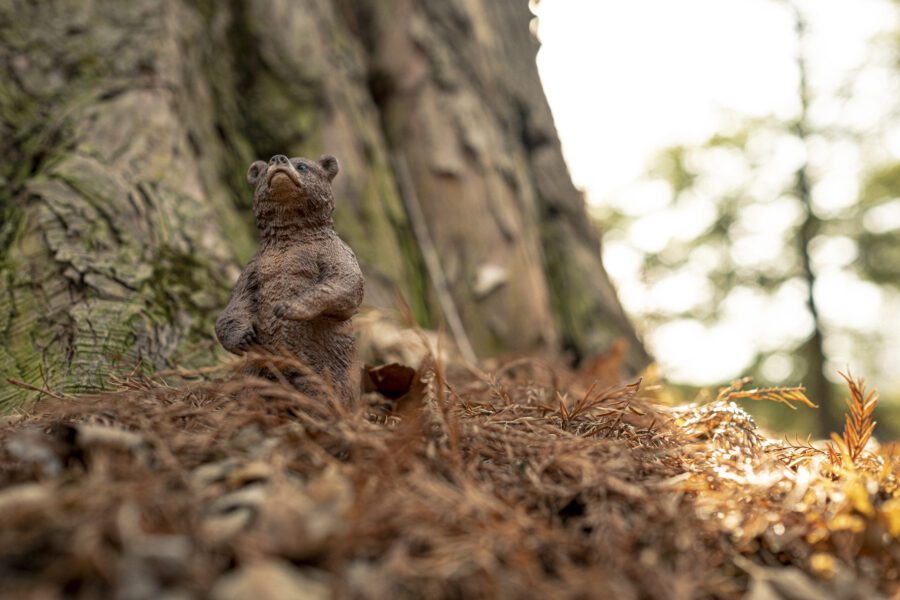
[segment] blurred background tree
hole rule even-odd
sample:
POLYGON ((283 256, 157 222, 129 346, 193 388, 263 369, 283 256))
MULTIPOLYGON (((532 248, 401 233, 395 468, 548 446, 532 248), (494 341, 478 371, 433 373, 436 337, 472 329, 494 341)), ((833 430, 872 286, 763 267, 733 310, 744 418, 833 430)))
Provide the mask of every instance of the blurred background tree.
MULTIPOLYGON (((807 11, 816 10, 814 5, 777 0, 792 22, 795 33, 796 102, 793 118, 731 116, 730 123, 703 143, 669 147, 657 157, 644 183, 661 189, 657 206, 637 208, 611 203, 597 210, 612 242, 627 245, 641 256, 640 274, 649 296, 658 298, 635 312, 647 329, 680 322, 684 332, 721 327, 730 319, 752 319, 759 327, 757 343, 748 354, 744 371, 763 385, 806 384, 810 398, 822 407, 815 414, 771 406, 750 406, 771 427, 809 431, 815 418, 819 434, 839 429, 842 404, 836 370, 851 367, 878 382, 896 378, 886 357, 891 351, 891 331, 869 317, 870 306, 847 304, 840 286, 854 287, 886 306, 900 306, 900 166, 885 149, 885 136, 891 133, 897 114, 884 113, 875 122, 848 119, 848 105, 868 101, 868 70, 900 67, 897 39, 873 38, 867 60, 834 89, 810 85, 807 11), (859 164, 854 185, 840 187, 830 178, 834 163, 850 155, 859 164), (652 220, 664 220, 671 224, 671 235, 642 243, 640 230, 652 220), (838 202, 829 201, 838 186, 838 202)), ((887 388, 885 405, 897 407, 900 390, 887 388)), ((900 432, 900 422, 894 422, 888 432, 900 432)))

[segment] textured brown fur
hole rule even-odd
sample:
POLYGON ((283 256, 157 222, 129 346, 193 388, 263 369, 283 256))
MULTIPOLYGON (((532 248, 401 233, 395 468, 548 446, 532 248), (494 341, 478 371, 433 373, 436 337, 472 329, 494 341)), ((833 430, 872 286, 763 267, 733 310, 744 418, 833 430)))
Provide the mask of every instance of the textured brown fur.
MULTIPOLYGON (((352 380, 354 352, 351 318, 363 299, 364 280, 354 253, 338 236, 333 227, 332 213, 334 206, 331 182, 338 172, 337 159, 326 155, 316 161, 275 155, 268 164, 258 160, 250 166, 247 178, 254 191, 253 209, 261 237, 260 247, 243 271, 233 290, 229 304, 217 320, 216 335, 225 349, 238 355, 254 347, 270 352, 291 354, 326 380, 347 400, 353 398, 359 386, 352 380)), ((301 390, 310 392, 318 387, 310 384, 302 374, 289 374, 301 390)))

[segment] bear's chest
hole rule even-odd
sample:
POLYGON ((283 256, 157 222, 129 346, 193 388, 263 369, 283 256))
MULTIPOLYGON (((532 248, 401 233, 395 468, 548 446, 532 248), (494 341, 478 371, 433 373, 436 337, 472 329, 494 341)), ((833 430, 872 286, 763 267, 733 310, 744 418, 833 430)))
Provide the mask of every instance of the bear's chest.
POLYGON ((257 286, 265 294, 276 293, 281 289, 291 289, 297 287, 305 287, 319 278, 320 270, 314 252, 304 252, 298 249, 294 251, 274 252, 260 256, 256 269, 257 286))

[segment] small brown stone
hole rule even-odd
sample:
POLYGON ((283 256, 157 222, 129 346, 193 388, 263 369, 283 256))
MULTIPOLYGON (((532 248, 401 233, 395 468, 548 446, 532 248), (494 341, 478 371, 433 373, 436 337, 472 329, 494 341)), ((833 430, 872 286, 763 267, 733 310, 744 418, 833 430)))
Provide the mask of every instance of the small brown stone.
POLYGON ((324 600, 332 597, 329 587, 321 578, 312 576, 286 562, 274 560, 245 565, 236 571, 221 578, 212 589, 210 596, 213 600, 324 600))

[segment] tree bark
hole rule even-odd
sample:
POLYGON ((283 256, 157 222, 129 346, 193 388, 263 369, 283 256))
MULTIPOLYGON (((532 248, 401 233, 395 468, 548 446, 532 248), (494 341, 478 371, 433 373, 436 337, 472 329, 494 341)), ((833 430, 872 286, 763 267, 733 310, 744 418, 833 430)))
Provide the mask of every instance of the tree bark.
POLYGON ((7 405, 21 398, 21 390, 5 386, 8 377, 57 390, 73 391, 103 387, 110 372, 130 370, 140 362, 157 367, 172 363, 188 364, 212 360, 215 346, 210 334, 215 313, 227 299, 227 289, 238 273, 237 256, 251 251, 250 231, 238 213, 221 176, 228 150, 216 130, 214 92, 204 63, 211 57, 202 15, 179 2, 144 0, 132 3, 3 2, 0 6, 0 59, 4 66, 0 107, 0 177, 3 181, 0 280, 0 327, 6 340, 0 349, 1 401, 7 405))
MULTIPOLYGON (((435 326, 456 316, 462 333, 480 357, 505 352, 554 352, 565 346, 578 358, 602 350, 622 336, 631 344, 626 366, 635 372, 648 357, 627 322, 601 264, 597 236, 586 219, 584 202, 569 180, 533 60, 537 47, 527 28, 530 15, 524 2, 483 0, 455 3, 432 0, 348 1, 235 0, 227 2, 173 0, 1 2, 0 9, 0 183, 0 328, 6 339, 0 350, 0 376, 61 392, 101 389, 112 372, 206 364, 221 354, 212 334, 214 321, 255 242, 244 173, 251 160, 279 153, 316 157, 327 150, 342 161, 335 187, 338 232, 354 247, 367 278, 367 305, 391 308, 399 291, 423 326, 435 326), (410 201, 421 211, 421 227, 412 227, 410 201), (435 255, 426 260, 422 226, 435 255)), ((0 404, 11 408, 26 398, 22 389, 11 385, 0 390, 0 404)))

